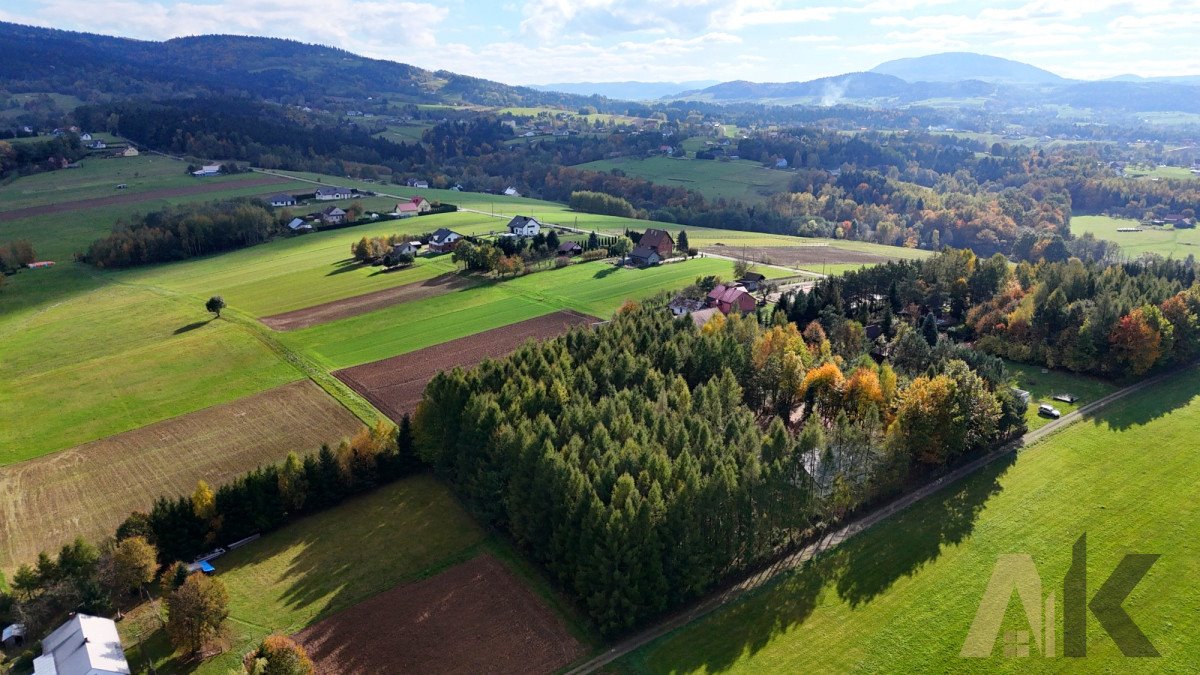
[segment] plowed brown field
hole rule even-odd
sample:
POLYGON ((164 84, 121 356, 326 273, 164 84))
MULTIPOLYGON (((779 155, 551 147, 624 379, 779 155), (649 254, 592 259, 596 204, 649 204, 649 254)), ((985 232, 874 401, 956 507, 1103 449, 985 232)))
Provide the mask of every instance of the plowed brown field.
POLYGON ((546 339, 561 335, 574 326, 591 324, 600 321, 594 317, 570 311, 560 311, 394 357, 337 371, 335 375, 397 423, 406 413, 411 414, 419 403, 426 385, 438 372, 459 366, 471 367, 488 358, 496 358, 509 354, 529 338, 546 339))
POLYGON ((396 587, 310 626, 294 636, 314 661, 317 673, 324 675, 391 673, 536 674, 555 672, 582 656, 586 648, 568 632, 563 623, 528 586, 492 556, 484 554, 425 580, 396 587))
POLYGON ((157 496, 190 494, 200 478, 214 487, 261 465, 282 460, 291 451, 304 454, 317 450, 322 443, 334 444, 356 432, 363 425, 351 412, 307 379, 224 404, 177 417, 49 455, 0 468, 0 570, 9 570, 36 557, 39 550, 52 550, 79 535, 92 540, 109 534, 132 510, 148 510, 157 496))

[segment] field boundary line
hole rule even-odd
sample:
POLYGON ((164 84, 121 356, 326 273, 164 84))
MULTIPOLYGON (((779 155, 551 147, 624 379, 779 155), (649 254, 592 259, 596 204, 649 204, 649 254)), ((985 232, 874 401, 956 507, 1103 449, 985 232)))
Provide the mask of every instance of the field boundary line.
POLYGON ((824 536, 819 540, 777 560, 764 569, 754 572, 667 618, 614 645, 606 651, 567 671, 565 675, 583 675, 592 673, 626 655, 696 621, 751 592, 784 573, 797 568, 818 555, 843 543, 858 534, 973 474, 1001 457, 1035 447, 1051 435, 1071 426, 1088 415, 1128 396, 1192 370, 1198 365, 1192 364, 1175 371, 1161 374, 1113 392, 1036 430, 1029 432, 913 491, 900 497, 824 536))

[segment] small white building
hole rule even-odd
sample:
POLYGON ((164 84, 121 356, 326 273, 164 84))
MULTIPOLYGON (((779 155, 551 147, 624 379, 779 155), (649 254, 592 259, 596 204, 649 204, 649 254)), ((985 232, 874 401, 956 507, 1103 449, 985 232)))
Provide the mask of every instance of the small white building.
POLYGON ((506 196, 516 197, 520 197, 521 195, 515 188, 510 186, 511 187, 506 188, 503 194, 506 196))
POLYGON ((198 170, 192 172, 192 176, 201 177, 215 176, 221 174, 221 169, 220 165, 214 164, 212 165, 205 165, 198 170))
POLYGON ((124 654, 115 623, 109 619, 77 613, 42 641, 43 654, 34 660, 34 675, 129 675, 131 671, 124 654))
POLYGON ((513 235, 526 236, 535 236, 541 231, 541 224, 535 218, 518 215, 511 220, 508 225, 508 229, 513 235))
POLYGON ((282 193, 271 196, 268 201, 272 207, 284 207, 295 206, 297 203, 295 197, 289 194, 282 193))
POLYGON ((301 218, 297 217, 292 219, 287 225, 290 230, 296 232, 311 231, 313 228, 310 223, 301 218))

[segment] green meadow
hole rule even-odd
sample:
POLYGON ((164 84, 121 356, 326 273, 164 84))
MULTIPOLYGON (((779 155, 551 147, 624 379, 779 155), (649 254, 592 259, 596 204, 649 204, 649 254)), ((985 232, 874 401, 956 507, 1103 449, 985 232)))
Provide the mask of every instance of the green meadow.
MULTIPOLYGON (((1200 422, 1200 374, 1192 370, 1165 383, 1151 387, 972 475, 869 529, 796 570, 708 616, 641 648, 619 662, 614 672, 647 673, 1030 672, 1192 672, 1200 657, 1200 543, 1193 534, 1200 526, 1200 503, 1192 497, 1199 463, 1192 432, 1200 422), (963 658, 958 656, 998 556, 1011 553, 1031 554, 1042 581, 1042 596, 1053 593, 1062 617, 1062 585, 1076 541, 1086 533, 1089 599, 1128 552, 1162 555, 1122 605, 1161 654, 1161 658, 1125 658, 1090 612, 1087 618, 1087 658, 1042 658, 1033 644, 1031 658, 1003 658, 1003 632, 1029 630, 1018 600, 1010 602, 991 658, 963 658)), ((1056 656, 1062 656, 1061 619, 1056 632, 1056 656)))
POLYGON ((574 168, 604 172, 616 169, 628 175, 645 179, 658 184, 695 190, 709 200, 722 198, 747 202, 761 202, 774 193, 787 191, 792 175, 787 172, 764 168, 759 163, 746 160, 730 161, 702 160, 656 156, 643 159, 637 158, 625 158, 596 161, 579 165, 574 168))
POLYGON ((1115 391, 1117 386, 1107 381, 1093 377, 1060 370, 1046 369, 1036 366, 1005 360, 1005 366, 1016 387, 1030 392, 1031 396, 1026 413, 1026 425, 1031 430, 1039 428, 1050 422, 1050 418, 1039 415, 1037 410, 1039 405, 1043 403, 1052 405, 1064 415, 1068 414, 1115 391), (1074 403, 1053 400, 1053 396, 1069 393, 1079 399, 1074 403))
POLYGON ((507 280, 485 280, 477 286, 287 333, 280 333, 277 338, 292 349, 304 351, 331 370, 378 360, 565 309, 607 318, 627 299, 642 299, 663 291, 686 286, 698 277, 713 274, 731 277, 733 268, 732 262, 713 259, 697 259, 643 270, 619 268, 600 262, 584 263, 507 280))
POLYGON ((1194 228, 1177 229, 1167 226, 1142 226, 1137 220, 1100 216, 1074 216, 1071 220, 1071 233, 1077 236, 1090 232, 1098 239, 1113 241, 1119 245, 1123 254, 1129 257, 1136 257, 1148 253, 1181 259, 1191 255, 1200 254, 1200 231, 1194 228), (1130 227, 1141 227, 1138 232, 1119 232, 1118 228, 1130 227))

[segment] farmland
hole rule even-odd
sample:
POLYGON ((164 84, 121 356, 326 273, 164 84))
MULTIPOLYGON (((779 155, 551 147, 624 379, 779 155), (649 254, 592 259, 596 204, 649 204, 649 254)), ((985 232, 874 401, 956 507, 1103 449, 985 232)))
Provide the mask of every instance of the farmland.
POLYGON ((1074 216, 1071 221, 1071 233, 1077 236, 1091 232, 1096 238, 1112 241, 1120 245, 1122 254, 1129 257, 1136 257, 1148 253, 1181 259, 1200 252, 1200 229, 1176 229, 1164 226, 1141 226, 1137 220, 1115 218, 1104 216, 1074 216), (1140 227, 1138 232, 1119 232, 1118 228, 1130 227, 1140 227))
MULTIPOLYGON (((1054 590, 1070 564, 1073 543, 1086 531, 1090 592, 1129 551, 1163 554, 1123 604, 1162 655, 1162 659, 1125 659, 1094 618, 1088 617, 1087 660, 1045 662, 1052 671, 1186 672, 1200 653, 1194 608, 1200 589, 1194 581, 1200 570, 1200 545, 1189 533, 1200 525, 1200 506, 1188 496, 1198 463, 1189 438, 1200 417, 1200 378, 1194 370, 1123 400, 1021 452, 1011 463, 998 462, 826 553, 803 568, 700 621, 653 643, 620 662, 619 672, 677 672, 1024 671, 1037 663, 1037 659, 961 659, 958 655, 998 554, 1020 552, 1032 554, 1044 587, 1054 590)), ((1024 630, 1021 612, 1010 604, 1003 630, 1024 630)))
MULTIPOLYGON (((400 584, 424 578, 470 558, 485 542, 485 535, 441 484, 423 475, 397 482, 318 514, 304 518, 218 560, 219 576, 229 589, 233 649, 199 667, 200 672, 223 673, 236 666, 243 654, 272 631, 293 633, 339 611, 400 584)), ((145 648, 130 650, 131 661, 140 662, 148 655, 160 671, 181 672, 191 668, 170 658, 165 635, 160 630, 146 637, 145 648)), ((126 646, 137 642, 126 633, 126 646)))
POLYGON ((306 628, 296 638, 314 660, 318 673, 375 672, 452 672, 553 673, 585 653, 585 646, 573 637, 550 608, 522 581, 493 556, 485 554, 424 580, 399 586, 306 628), (447 651, 447 643, 457 647, 447 651))
POLYGON ((281 461, 292 450, 302 455, 317 450, 321 443, 334 444, 356 432, 363 423, 322 390, 305 380, 115 435, 37 459, 0 468, 0 569, 12 570, 17 562, 33 559, 40 549, 53 548, 80 535, 95 540, 107 535, 133 510, 148 508, 147 496, 190 492, 200 478, 217 485, 263 464, 281 461))
POLYGON ((645 179, 655 183, 694 190, 710 200, 723 199, 750 202, 763 201, 772 194, 787 191, 791 175, 786 172, 764 168, 759 163, 746 160, 728 161, 702 160, 658 156, 643 159, 629 158, 596 161, 575 166, 579 169, 606 172, 616 169, 628 175, 645 179))
POLYGON ((403 415, 413 413, 427 384, 438 372, 458 366, 471 367, 488 358, 498 358, 511 352, 528 339, 548 339, 564 332, 572 326, 587 325, 596 322, 595 318, 568 312, 557 312, 496 329, 445 342, 413 352, 337 372, 336 376, 364 397, 393 420, 399 422, 403 415))

